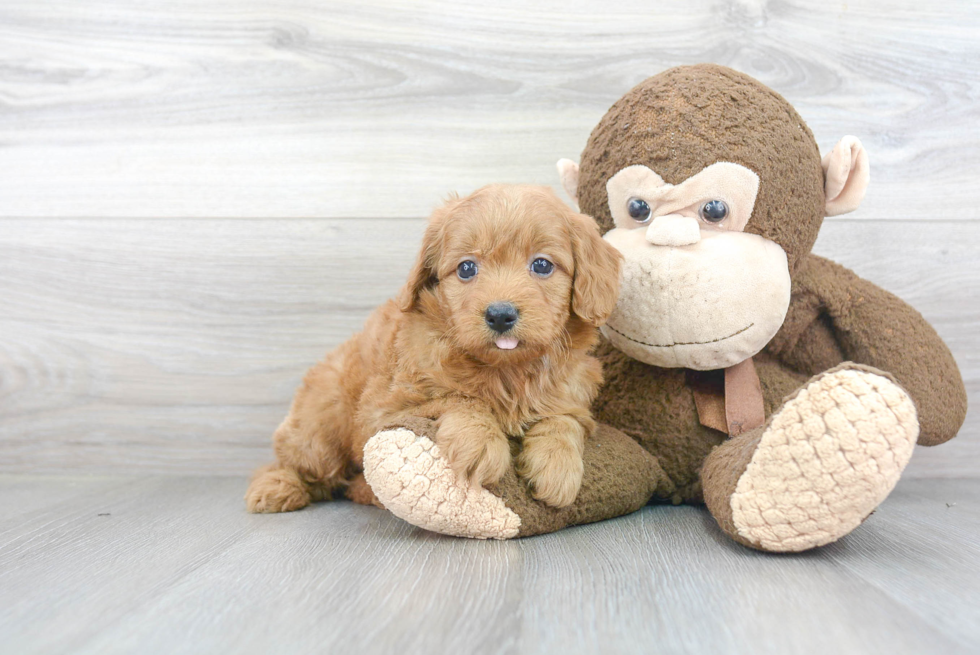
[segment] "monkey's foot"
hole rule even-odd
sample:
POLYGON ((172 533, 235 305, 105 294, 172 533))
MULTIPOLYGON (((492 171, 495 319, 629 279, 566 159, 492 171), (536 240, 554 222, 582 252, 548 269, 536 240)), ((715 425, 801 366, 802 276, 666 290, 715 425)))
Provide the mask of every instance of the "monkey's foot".
POLYGON ((867 368, 846 364, 812 379, 777 411, 766 426, 737 437, 716 448, 706 462, 701 476, 707 505, 723 529, 741 543, 767 551, 800 551, 831 543, 859 526, 893 489, 911 456, 919 432, 914 402, 892 379, 867 368))
POLYGON ((485 489, 473 486, 458 477, 429 436, 404 427, 382 430, 369 439, 364 450, 364 474, 379 501, 392 513, 412 524, 431 531, 449 535, 482 539, 508 539, 517 537, 521 521, 520 517, 505 505, 503 500, 485 489))

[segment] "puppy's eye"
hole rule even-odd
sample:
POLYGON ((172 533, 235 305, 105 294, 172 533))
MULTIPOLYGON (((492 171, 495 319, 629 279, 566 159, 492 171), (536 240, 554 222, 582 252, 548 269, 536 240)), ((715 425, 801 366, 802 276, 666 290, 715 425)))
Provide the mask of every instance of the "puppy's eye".
POLYGON ((630 216, 639 223, 645 223, 650 220, 651 210, 647 202, 639 198, 633 198, 629 200, 627 208, 630 216))
POLYGON ((711 223, 717 223, 723 220, 728 216, 729 212, 728 206, 724 201, 718 200, 712 200, 701 205, 699 212, 699 216, 704 220, 711 223))
POLYGON ((531 265, 531 271, 535 274, 542 277, 547 277, 551 275, 554 269, 554 264, 550 261, 544 258, 539 257, 534 260, 531 265))
POLYGON ((457 269, 457 275, 462 280, 469 280, 476 276, 477 272, 477 264, 471 260, 466 260, 458 264, 457 269))

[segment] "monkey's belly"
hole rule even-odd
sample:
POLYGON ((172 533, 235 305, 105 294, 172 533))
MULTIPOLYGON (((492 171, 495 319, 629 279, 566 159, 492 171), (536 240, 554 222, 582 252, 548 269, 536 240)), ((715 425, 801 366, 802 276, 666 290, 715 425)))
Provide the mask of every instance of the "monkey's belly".
MULTIPOLYGON (((597 356, 603 361, 605 382, 592 408, 596 419, 628 434, 658 459, 661 466, 677 487, 677 491, 671 500, 686 502, 702 502, 699 475, 703 462, 713 448, 727 439, 726 434, 700 424, 692 390, 688 383, 688 371, 684 369, 669 369, 653 367, 628 357, 604 342, 597 351, 597 356)), ((808 378, 791 370, 763 353, 755 357, 756 368, 759 374, 767 417, 782 405, 783 398, 804 384, 808 378)))

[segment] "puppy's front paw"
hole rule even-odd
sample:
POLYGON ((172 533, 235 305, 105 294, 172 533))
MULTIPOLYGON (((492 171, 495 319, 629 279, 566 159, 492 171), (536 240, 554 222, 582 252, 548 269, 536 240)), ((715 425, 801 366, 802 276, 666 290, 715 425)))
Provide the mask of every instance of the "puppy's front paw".
POLYGON ((529 482, 534 498, 554 507, 564 507, 573 503, 581 487, 584 469, 582 457, 582 446, 584 442, 584 430, 579 424, 571 420, 541 422, 529 431, 525 437, 523 450, 517 459, 517 474, 529 482))
POLYGON ((510 465, 511 459, 509 445, 505 439, 488 438, 481 436, 458 436, 445 441, 444 451, 450 465, 459 476, 481 486, 493 484, 500 480, 510 465))
POLYGON ((468 420, 464 417, 446 416, 441 420, 436 436, 436 441, 452 468, 460 478, 469 479, 472 483, 484 486, 498 482, 509 467, 511 462, 509 442, 499 427, 484 425, 482 421, 468 420))
POLYGON ((306 486, 300 479, 296 472, 290 469, 267 466, 257 472, 250 484, 245 497, 247 510, 252 513, 273 513, 293 511, 307 506, 311 501, 311 496, 306 486))

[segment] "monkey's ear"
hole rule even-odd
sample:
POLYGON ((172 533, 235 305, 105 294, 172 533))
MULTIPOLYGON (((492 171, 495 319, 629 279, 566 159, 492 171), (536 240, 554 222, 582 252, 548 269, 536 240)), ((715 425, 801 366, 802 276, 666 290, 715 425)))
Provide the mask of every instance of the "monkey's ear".
POLYGON ((452 207, 458 202, 458 197, 452 196, 445 205, 435 210, 431 216, 423 237, 421 249, 407 281, 398 298, 398 303, 402 312, 410 312, 417 308, 420 297, 424 290, 434 287, 437 282, 437 269, 443 248, 444 234, 444 226, 452 207))
POLYGON ((853 136, 846 136, 822 159, 825 181, 825 216, 832 216, 850 212, 857 208, 864 197, 870 178, 868 159, 866 152, 859 140, 853 136))
POLYGON ((557 163, 557 168, 562 186, 570 198, 577 203, 577 190, 579 178, 579 165, 570 159, 562 158, 557 163))
POLYGON ((595 220, 585 215, 573 213, 570 217, 575 268, 573 278, 572 310, 577 316, 596 327, 601 326, 612 312, 618 300, 622 256, 619 251, 601 237, 595 220))

